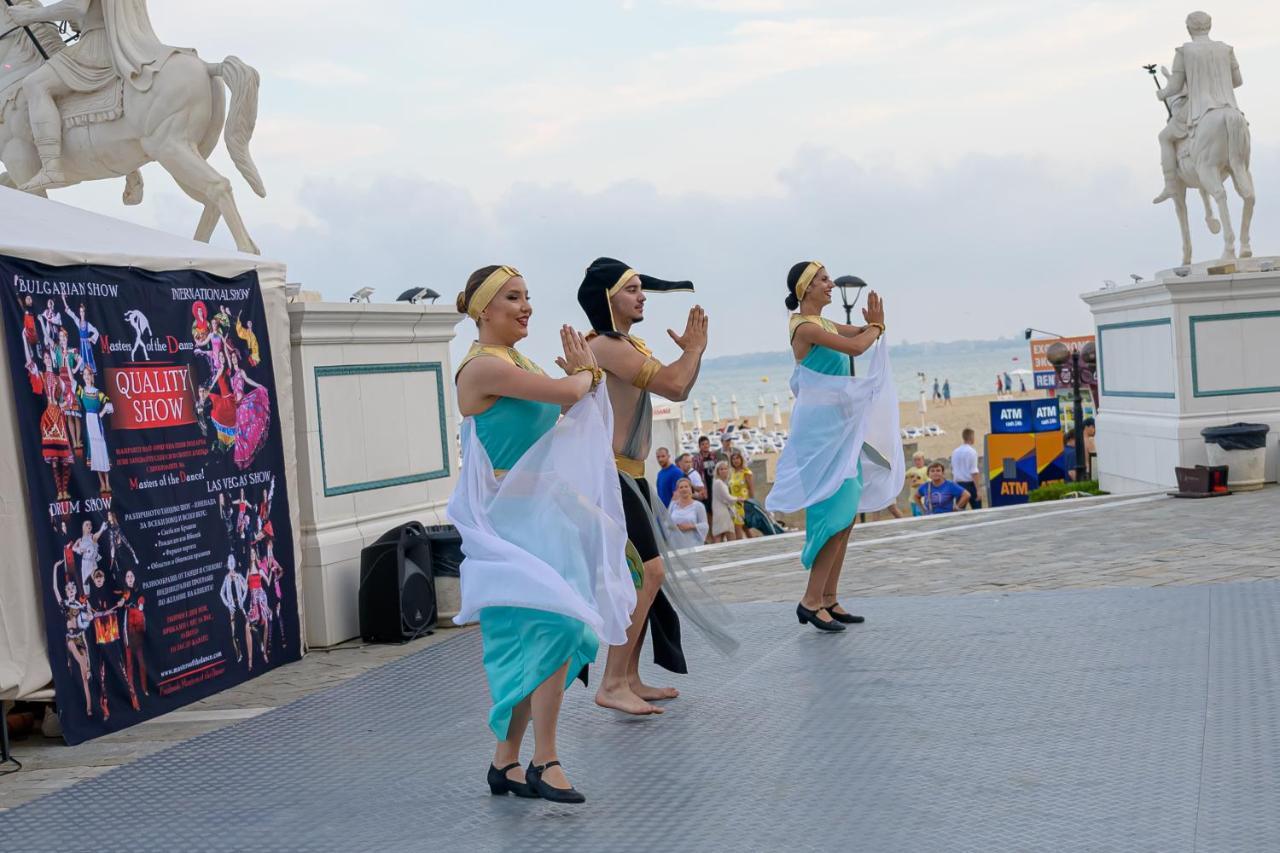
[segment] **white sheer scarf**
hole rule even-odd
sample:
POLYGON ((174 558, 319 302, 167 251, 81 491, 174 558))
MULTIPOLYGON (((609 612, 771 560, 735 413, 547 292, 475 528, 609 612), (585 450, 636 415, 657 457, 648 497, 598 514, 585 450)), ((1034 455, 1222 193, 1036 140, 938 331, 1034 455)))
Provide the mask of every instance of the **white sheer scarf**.
POLYGON ((834 494, 846 480, 857 475, 859 458, 862 463, 862 487, 859 512, 880 511, 895 502, 903 487, 905 470, 899 423, 899 404, 891 373, 888 346, 881 338, 871 350, 865 375, 854 377, 827 375, 797 364, 790 383, 796 399, 790 422, 790 438, 778 461, 775 481, 765 501, 768 511, 795 512, 814 505, 834 494))
POLYGON ((461 610, 454 620, 458 625, 475 619, 482 608, 497 606, 522 607, 558 613, 583 621, 608 645, 623 645, 636 601, 636 592, 625 557, 627 536, 612 446, 613 416, 604 384, 576 404, 498 480, 470 416, 462 421, 463 465, 446 514, 462 535, 461 610))

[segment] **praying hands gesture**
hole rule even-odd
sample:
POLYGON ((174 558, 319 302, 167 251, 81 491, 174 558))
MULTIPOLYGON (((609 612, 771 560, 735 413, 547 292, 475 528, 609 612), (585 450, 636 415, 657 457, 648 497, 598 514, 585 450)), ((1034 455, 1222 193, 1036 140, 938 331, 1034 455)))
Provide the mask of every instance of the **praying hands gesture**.
POLYGON ((556 364, 567 374, 571 375, 577 372, 597 369, 597 362, 594 354, 587 344, 582 334, 568 325, 563 325, 560 332, 564 356, 555 358, 556 364))
POLYGON ((871 291, 868 297, 867 306, 861 310, 865 321, 869 324, 873 323, 884 324, 884 307, 882 298, 874 291, 871 291))
POLYGON ((684 352, 695 352, 700 354, 705 351, 707 344, 708 319, 705 311, 696 304, 690 311, 688 320, 683 335, 677 335, 674 330, 668 329, 667 333, 680 349, 684 352))

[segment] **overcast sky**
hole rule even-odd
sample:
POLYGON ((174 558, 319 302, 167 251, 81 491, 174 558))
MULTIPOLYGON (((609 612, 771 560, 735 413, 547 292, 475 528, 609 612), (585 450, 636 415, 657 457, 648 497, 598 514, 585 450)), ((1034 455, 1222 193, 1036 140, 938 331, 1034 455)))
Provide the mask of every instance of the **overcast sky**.
MULTIPOLYGON (((585 322, 573 296, 585 265, 597 255, 613 255, 657 276, 693 279, 712 320, 711 356, 785 347, 784 273, 795 260, 821 259, 834 274, 857 273, 885 295, 891 340, 945 340, 1016 335, 1026 324, 1071 334, 1090 329, 1080 292, 1174 265, 1180 256, 1172 207, 1149 204, 1161 185, 1156 137, 1164 117, 1142 63, 1170 63, 1190 7, 1168 2, 830 2, 826 0, 551 0, 525 2, 166 0, 149 4, 157 32, 168 43, 196 47, 208 61, 236 54, 263 72, 260 118, 252 148, 270 192, 265 201, 250 192, 219 150, 215 162, 232 177, 245 218, 266 255, 287 262, 291 279, 337 300, 368 284, 385 301, 412 285, 430 285, 451 300, 472 269, 507 262, 524 270, 537 308, 528 352, 548 363, 559 322, 585 322)), ((1252 123, 1254 175, 1262 198, 1254 223, 1258 253, 1280 252, 1280 78, 1280 8, 1273 0, 1214 3, 1214 36, 1235 45, 1246 81, 1237 98, 1252 123)), ((63 190, 58 199, 168 230, 193 230, 199 212, 154 165, 146 170, 147 199, 139 209, 119 206, 119 181, 63 190)), ((643 335, 656 342, 689 310, 690 296, 656 296, 643 335)), ((1222 244, 1195 222, 1196 259, 1215 257, 1222 244)), ((222 228, 214 241, 232 245, 222 228)))

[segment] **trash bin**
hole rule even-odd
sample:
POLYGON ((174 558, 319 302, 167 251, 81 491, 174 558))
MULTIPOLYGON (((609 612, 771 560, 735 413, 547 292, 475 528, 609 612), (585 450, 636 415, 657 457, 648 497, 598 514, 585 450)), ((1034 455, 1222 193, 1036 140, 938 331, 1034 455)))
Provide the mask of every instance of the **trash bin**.
POLYGON ((430 525, 425 528, 427 536, 431 543, 432 567, 439 618, 442 627, 453 627, 451 620, 458 614, 461 604, 459 568, 464 557, 461 547, 461 536, 453 525, 430 525))
POLYGON ((1201 432, 1207 446, 1210 466, 1228 465, 1228 485, 1233 491, 1262 489, 1265 479, 1265 445, 1270 426, 1262 424, 1236 423, 1231 425, 1205 428, 1201 432))

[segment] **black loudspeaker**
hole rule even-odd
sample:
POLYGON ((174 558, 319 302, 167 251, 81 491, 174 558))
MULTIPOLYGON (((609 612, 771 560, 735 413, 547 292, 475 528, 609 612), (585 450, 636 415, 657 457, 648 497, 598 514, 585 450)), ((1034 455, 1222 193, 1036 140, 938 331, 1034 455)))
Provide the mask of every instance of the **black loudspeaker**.
POLYGON ((432 567, 431 541, 421 523, 412 522, 388 531, 375 542, 362 550, 359 595, 359 618, 361 637, 367 642, 387 642, 402 643, 432 632, 437 620, 437 610, 432 567))

